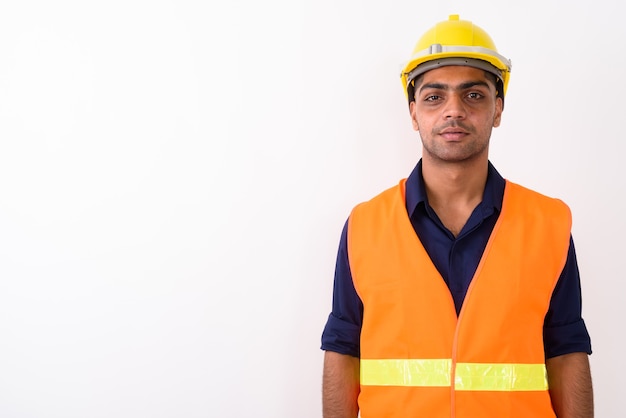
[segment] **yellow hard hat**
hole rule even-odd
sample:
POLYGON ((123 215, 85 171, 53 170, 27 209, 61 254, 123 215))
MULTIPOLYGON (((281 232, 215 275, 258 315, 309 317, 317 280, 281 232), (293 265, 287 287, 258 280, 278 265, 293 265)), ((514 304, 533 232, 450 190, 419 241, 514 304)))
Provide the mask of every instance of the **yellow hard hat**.
POLYGON ((503 98, 507 88, 511 67, 510 60, 499 54, 491 37, 481 28, 468 21, 459 19, 459 15, 450 15, 449 20, 440 22, 426 32, 419 40, 414 48, 412 56, 401 72, 401 81, 409 102, 414 101, 413 80, 420 75, 432 69, 443 66, 456 65, 461 65, 479 68, 494 74, 499 81, 498 92, 503 98))

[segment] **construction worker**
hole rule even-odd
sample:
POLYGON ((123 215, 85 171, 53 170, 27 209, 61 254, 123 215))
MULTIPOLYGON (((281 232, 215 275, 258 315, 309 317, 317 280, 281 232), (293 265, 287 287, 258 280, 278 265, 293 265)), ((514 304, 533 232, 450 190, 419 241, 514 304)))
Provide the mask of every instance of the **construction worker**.
POLYGON ((588 418, 593 416, 593 399, 588 357, 591 352, 590 338, 581 315, 580 281, 572 236, 570 211, 564 203, 505 180, 487 159, 491 129, 500 125, 511 68, 510 61, 498 53, 490 36, 479 27, 454 15, 424 33, 400 76, 408 100, 412 126, 422 139, 422 157, 411 174, 396 186, 353 208, 341 236, 335 276, 332 309, 322 335, 322 348, 325 352, 323 379, 323 418, 368 418, 531 417, 588 418))

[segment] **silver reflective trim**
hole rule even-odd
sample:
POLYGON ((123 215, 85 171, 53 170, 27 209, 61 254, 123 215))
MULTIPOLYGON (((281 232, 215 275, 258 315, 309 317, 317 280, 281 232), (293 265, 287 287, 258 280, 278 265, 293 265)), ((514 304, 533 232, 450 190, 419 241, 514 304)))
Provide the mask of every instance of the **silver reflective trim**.
POLYGON ((512 65, 510 60, 493 50, 487 48, 475 46, 462 46, 448 45, 434 44, 427 48, 417 52, 412 55, 409 61, 425 56, 439 53, 462 52, 460 53, 468 52, 477 53, 490 56, 496 58, 506 65, 507 71, 511 71, 512 65))

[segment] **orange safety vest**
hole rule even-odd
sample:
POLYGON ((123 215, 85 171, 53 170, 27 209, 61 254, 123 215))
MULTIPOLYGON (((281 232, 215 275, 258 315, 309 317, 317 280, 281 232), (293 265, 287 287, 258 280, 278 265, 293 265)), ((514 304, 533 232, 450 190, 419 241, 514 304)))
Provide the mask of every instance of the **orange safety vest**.
POLYGON ((502 210, 470 285, 458 318, 450 292, 414 231, 405 207, 405 179, 399 185, 356 207, 350 216, 348 230, 348 255, 355 288, 364 305, 361 339, 361 389, 358 401, 362 418, 464 418, 505 417, 534 418, 555 417, 549 396, 543 344, 543 325, 553 291, 565 263, 569 246, 571 215, 568 207, 560 200, 549 198, 510 182, 506 183, 502 210))

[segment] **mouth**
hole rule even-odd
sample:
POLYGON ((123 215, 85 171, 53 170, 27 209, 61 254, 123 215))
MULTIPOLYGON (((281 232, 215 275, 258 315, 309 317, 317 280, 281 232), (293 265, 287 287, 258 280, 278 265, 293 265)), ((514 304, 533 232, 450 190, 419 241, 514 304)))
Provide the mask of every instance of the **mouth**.
POLYGON ((456 128, 446 128, 440 131, 439 134, 442 137, 450 141, 456 141, 460 140, 469 134, 468 132, 462 129, 458 128, 454 127, 456 128))

